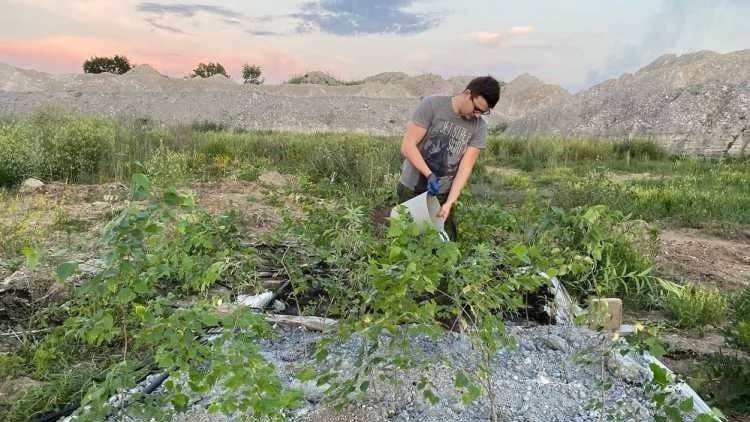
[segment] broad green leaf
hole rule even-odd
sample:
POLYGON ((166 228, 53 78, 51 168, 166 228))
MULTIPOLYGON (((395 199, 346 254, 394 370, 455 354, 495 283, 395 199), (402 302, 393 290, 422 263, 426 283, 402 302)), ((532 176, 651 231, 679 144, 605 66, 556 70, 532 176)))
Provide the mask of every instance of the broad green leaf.
POLYGON ((433 405, 437 404, 439 401, 439 399, 434 393, 431 389, 427 388, 423 390, 423 394, 426 399, 433 405))
POLYGON ((78 269, 78 263, 72 262, 66 262, 57 266, 55 273, 55 277, 59 282, 63 282, 73 275, 78 269))
POLYGON ((659 365, 655 363, 651 363, 649 366, 653 374, 653 382, 659 385, 663 386, 668 384, 667 372, 664 368, 659 365))
POLYGON ((456 388, 463 388, 468 387, 471 383, 469 379, 463 371, 461 371, 456 375, 454 384, 456 388))
POLYGON ((178 411, 182 411, 186 410, 188 401, 188 397, 185 394, 181 393, 176 393, 172 398, 172 403, 174 406, 178 411))
POLYGON ((694 406, 694 402, 692 397, 691 397, 680 402, 679 409, 683 412, 689 412, 693 410, 694 406))
POLYGON ((461 395, 461 399, 464 404, 468 405, 475 401, 476 399, 480 397, 482 392, 480 388, 474 385, 468 387, 468 391, 461 395))
POLYGON ((315 376, 315 372, 312 368, 308 366, 303 369, 297 376, 298 379, 303 382, 312 380, 315 376))
POLYGON ((118 293, 116 297, 116 301, 121 304, 126 304, 130 302, 136 298, 136 294, 129 288, 125 288, 121 289, 118 293))

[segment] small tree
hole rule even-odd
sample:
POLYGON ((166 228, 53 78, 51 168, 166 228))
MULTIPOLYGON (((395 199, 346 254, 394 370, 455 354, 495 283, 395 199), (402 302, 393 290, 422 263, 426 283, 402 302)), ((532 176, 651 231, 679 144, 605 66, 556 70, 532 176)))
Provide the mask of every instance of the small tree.
POLYGON ((117 74, 123 74, 130 70, 132 66, 126 56, 115 55, 114 57, 92 57, 84 62, 83 67, 84 72, 97 74, 107 72, 117 74))
POLYGON ((227 73, 223 65, 217 62, 215 63, 211 62, 207 64, 201 63, 200 62, 196 69, 194 69, 192 75, 191 73, 191 78, 198 77, 206 78, 218 74, 220 74, 228 78, 230 77, 227 73))
POLYGON ((257 65, 253 65, 245 64, 242 69, 242 76, 245 84, 254 84, 259 85, 264 83, 264 78, 260 78, 262 73, 261 68, 257 65))

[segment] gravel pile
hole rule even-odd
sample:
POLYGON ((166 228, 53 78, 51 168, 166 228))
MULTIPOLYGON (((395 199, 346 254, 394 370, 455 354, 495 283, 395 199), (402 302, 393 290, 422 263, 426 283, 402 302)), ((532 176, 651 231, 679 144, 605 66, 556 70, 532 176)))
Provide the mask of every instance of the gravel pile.
MULTIPOLYGON (((496 410, 500 421, 597 421, 610 415, 618 415, 623 420, 651 420, 652 408, 643 386, 643 373, 627 374, 611 353, 612 342, 605 336, 585 329, 556 326, 542 326, 531 328, 510 327, 510 332, 518 338, 518 348, 499 352, 492 363, 492 381, 496 394, 496 410), (597 404, 604 403, 605 415, 597 404)), ((336 412, 322 400, 324 390, 313 382, 301 383, 293 377, 303 366, 312 362, 312 354, 321 334, 300 329, 280 329, 277 338, 261 343, 264 356, 276 366, 284 385, 302 389, 305 399, 303 407, 288 412, 286 420, 297 421, 488 421, 490 416, 489 402, 486 396, 465 407, 454 387, 455 367, 474 373, 476 362, 470 342, 463 335, 448 333, 439 339, 415 338, 412 351, 433 363, 427 373, 411 371, 403 374, 401 386, 374 380, 364 399, 336 412), (437 405, 429 405, 415 386, 421 375, 425 375, 434 385, 434 392, 442 399, 437 405)), ((194 402, 192 410, 177 419, 184 422, 235 420, 221 415, 209 414, 205 409, 215 396, 209 395, 194 402)), ((332 354, 333 359, 342 358, 344 362, 354 362, 358 345, 352 340, 332 354)))

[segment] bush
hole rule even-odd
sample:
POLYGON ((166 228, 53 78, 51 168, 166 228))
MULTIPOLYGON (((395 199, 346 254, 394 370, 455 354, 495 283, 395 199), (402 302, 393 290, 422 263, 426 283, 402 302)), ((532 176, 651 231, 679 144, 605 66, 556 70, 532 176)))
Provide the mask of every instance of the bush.
POLYGON ((654 233, 643 221, 634 220, 603 205, 589 207, 579 207, 569 210, 556 208, 528 209, 520 214, 521 220, 516 223, 526 236, 549 257, 565 263, 560 267, 558 276, 572 294, 581 299, 591 296, 604 297, 619 297, 629 306, 642 309, 658 307, 658 298, 662 290, 663 282, 651 273, 653 258, 656 253, 656 242, 654 233))
POLYGON ((191 78, 198 77, 206 78, 215 75, 219 74, 224 76, 228 78, 230 77, 227 73, 223 65, 217 62, 215 63, 211 62, 207 64, 199 63, 198 65, 191 75, 191 78))
POLYGON ((28 129, 27 125, 21 125, 12 124, 8 125, 0 125, 0 186, 10 187, 18 184, 33 173, 33 160, 31 159, 34 150, 30 143, 22 141, 24 140, 23 132, 28 129))
POLYGON ((725 333, 730 343, 747 352, 750 353, 750 288, 746 288, 731 300, 730 323, 725 333))
POLYGON ((668 155, 667 151, 662 147, 651 141, 641 140, 630 140, 622 142, 615 143, 613 147, 613 151, 618 158, 623 159, 656 160, 660 160, 666 158, 668 155))
POLYGON ((113 57, 93 57, 85 61, 83 65, 83 71, 86 73, 91 73, 96 74, 108 72, 108 73, 123 74, 129 71, 132 67, 127 57, 116 55, 113 57))
POLYGON ((242 69, 242 73, 243 83, 248 84, 252 84, 259 85, 264 83, 264 78, 260 78, 262 73, 261 68, 257 65, 253 65, 245 64, 242 69))
POLYGON ((203 121, 196 121, 191 124, 191 129, 197 132, 220 132, 226 130, 227 128, 225 124, 218 122, 213 122, 205 120, 203 121))
POLYGON ((670 292, 666 295, 665 302, 665 308, 669 315, 676 321, 678 326, 682 328, 702 328, 708 325, 717 325, 725 318, 728 307, 727 300, 721 292, 712 288, 707 288, 690 285, 681 290, 670 292))
POLYGON ((100 119, 75 117, 53 113, 45 110, 30 119, 0 126, 0 185, 9 187, 21 182, 24 178, 32 176, 45 180, 63 180, 75 182, 92 181, 110 160, 118 131, 113 123, 100 119))
POLYGON ((705 361, 701 364, 698 375, 691 382, 698 390, 701 395, 709 400, 713 406, 719 406, 723 409, 733 412, 750 412, 750 359, 714 353, 708 356, 705 361))

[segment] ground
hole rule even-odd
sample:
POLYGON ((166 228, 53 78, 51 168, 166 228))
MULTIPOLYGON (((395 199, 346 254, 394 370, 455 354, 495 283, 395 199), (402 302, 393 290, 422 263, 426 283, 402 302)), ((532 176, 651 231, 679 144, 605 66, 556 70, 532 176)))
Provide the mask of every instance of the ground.
POLYGON ((750 287, 750 233, 745 233, 734 239, 722 239, 701 231, 693 229, 681 229, 679 230, 666 230, 660 234, 661 249, 657 259, 657 269, 673 278, 682 278, 705 284, 709 284, 727 290, 732 290, 750 287))
MULTIPOLYGON (((90 263, 95 268, 101 233, 105 225, 126 203, 127 187, 121 184, 79 185, 52 183, 33 193, 7 195, 3 200, 7 205, 0 216, 0 224, 7 230, 12 225, 19 236, 40 236, 38 246, 48 251, 54 262, 73 260, 90 263)), ((685 279, 731 291, 750 286, 750 234, 721 238, 705 230, 689 229, 666 229, 660 233, 660 250, 656 260, 658 272, 673 279, 685 279)), ((247 224, 241 228, 251 237, 258 236, 281 222, 284 212, 300 213, 299 198, 283 189, 295 179, 275 172, 266 172, 253 182, 229 180, 192 184, 192 188, 200 205, 213 213, 235 210, 244 215, 247 224)), ((20 262, 6 259, 0 264, 0 315, 3 319, 0 341, 0 352, 13 350, 16 333, 23 330, 23 323, 34 311, 65 300, 71 288, 54 282, 49 265, 28 271, 20 262)), ((700 333, 669 328, 662 337, 671 348, 663 361, 679 374, 689 374, 692 362, 704 355, 730 348, 717 328, 711 327, 700 333)), ((34 382, 25 376, 0 385, 0 397, 9 397, 31 386, 34 382)), ((625 318, 630 323, 640 319, 663 320, 663 315, 629 313, 625 318)), ((316 409, 309 414, 310 420, 332 420, 326 409, 316 409)), ((385 211, 373 209, 372 220, 381 221, 385 211)))

